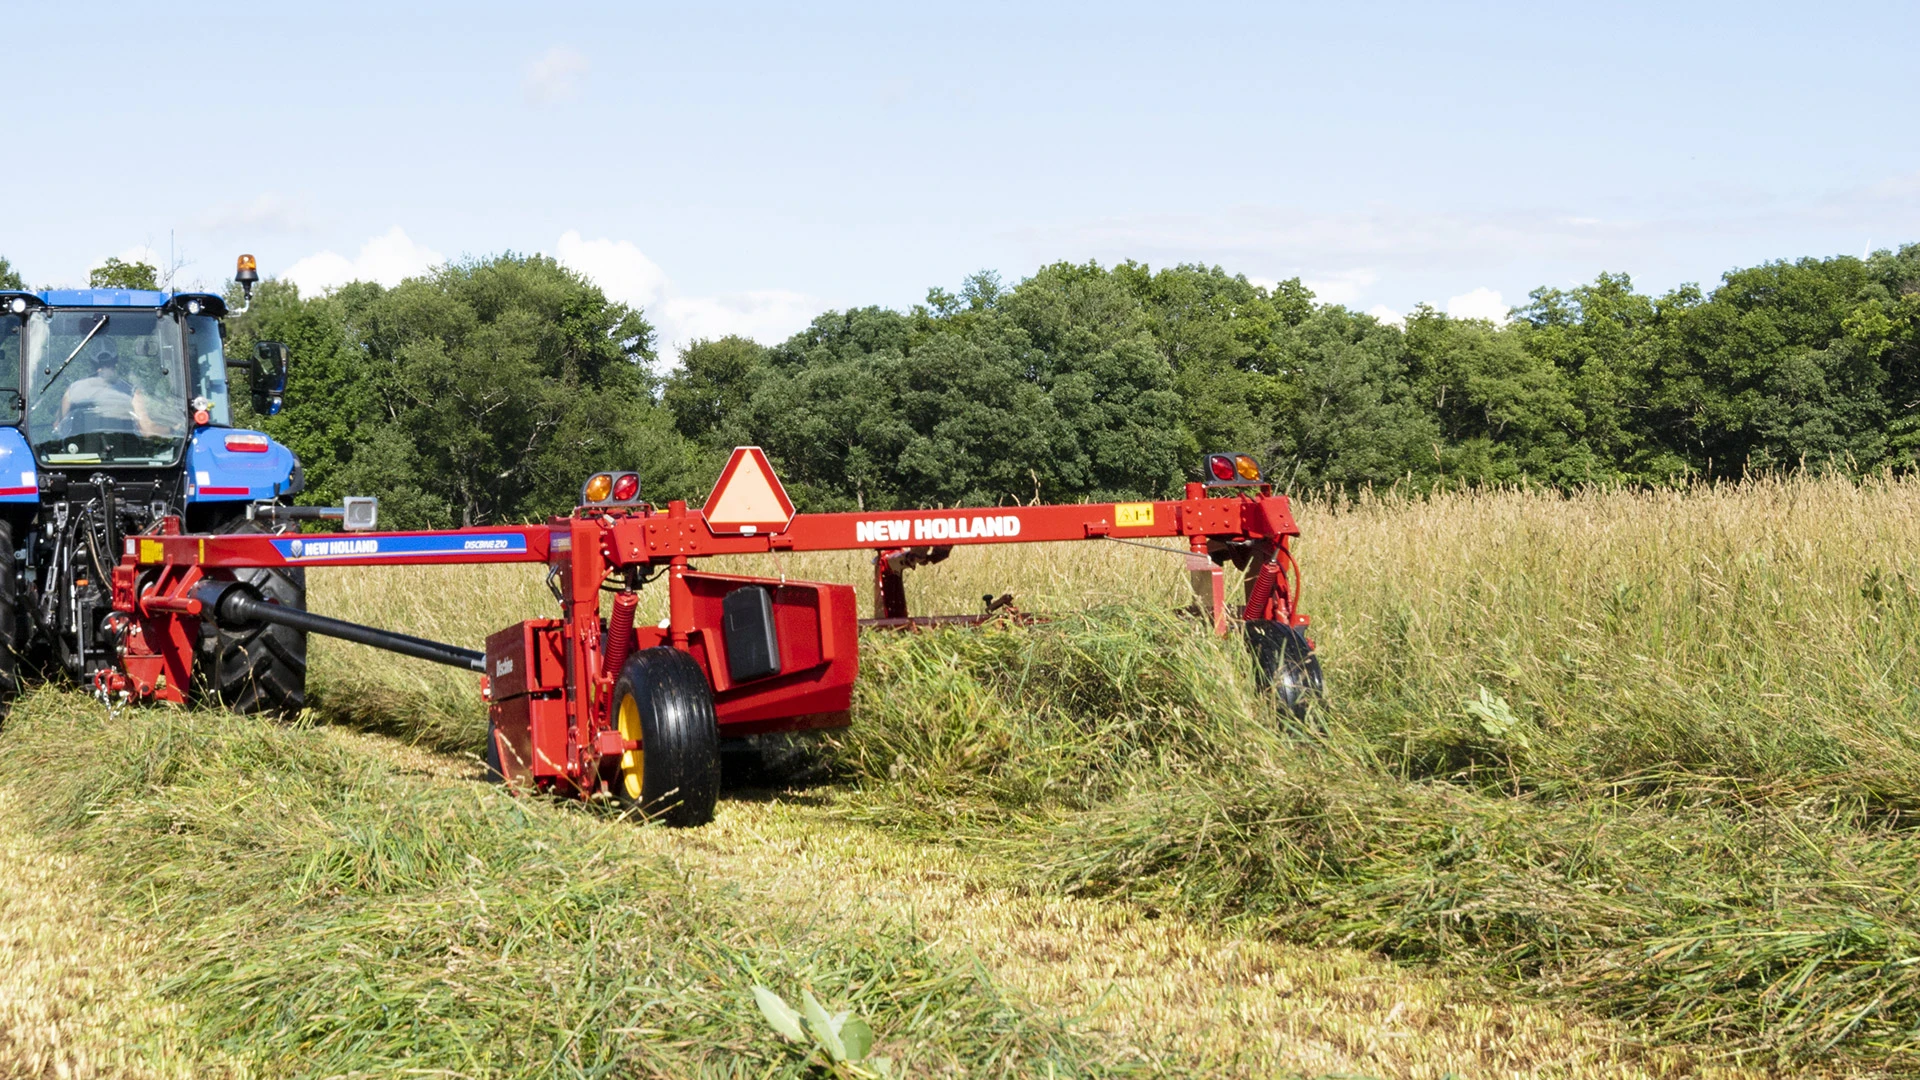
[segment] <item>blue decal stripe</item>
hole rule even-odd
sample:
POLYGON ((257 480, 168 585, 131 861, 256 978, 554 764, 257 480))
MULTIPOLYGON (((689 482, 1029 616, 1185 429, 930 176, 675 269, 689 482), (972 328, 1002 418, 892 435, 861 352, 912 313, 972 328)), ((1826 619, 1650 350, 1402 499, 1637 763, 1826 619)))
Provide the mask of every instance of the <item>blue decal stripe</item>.
POLYGON ((454 555, 508 553, 526 553, 527 547, 525 535, 469 534, 454 533, 427 536, 383 537, 358 537, 335 535, 314 538, 298 537, 273 539, 274 546, 285 559, 302 561, 396 555, 454 555))

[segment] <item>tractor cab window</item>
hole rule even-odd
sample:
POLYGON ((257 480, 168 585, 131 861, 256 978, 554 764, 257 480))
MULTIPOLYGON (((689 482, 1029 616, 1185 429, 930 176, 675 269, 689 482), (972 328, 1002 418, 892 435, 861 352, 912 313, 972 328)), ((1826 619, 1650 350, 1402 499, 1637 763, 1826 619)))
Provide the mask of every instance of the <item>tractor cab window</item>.
MULTIPOLYGON (((9 316, 0 316, 0 372, 19 372, 18 362, 24 331, 23 320, 9 316)), ((19 423, 22 418, 22 399, 14 392, 18 386, 17 382, 9 386, 0 386, 0 425, 11 425, 19 423)))
POLYGON ((146 309, 41 310, 28 316, 24 333, 22 360, 27 373, 28 437, 38 458, 47 465, 170 465, 178 459, 189 427, 179 319, 146 309))
POLYGON ((186 321, 188 351, 192 358, 189 393, 189 403, 195 409, 205 408, 214 425, 231 425, 227 367, 224 359, 219 320, 206 316, 191 316, 186 321))

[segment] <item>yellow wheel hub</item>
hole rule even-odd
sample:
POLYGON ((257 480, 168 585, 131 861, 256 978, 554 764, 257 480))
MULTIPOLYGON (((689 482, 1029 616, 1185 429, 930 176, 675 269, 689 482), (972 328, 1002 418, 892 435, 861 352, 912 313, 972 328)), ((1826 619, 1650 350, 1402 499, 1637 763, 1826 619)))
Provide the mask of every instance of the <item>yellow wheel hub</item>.
MULTIPOLYGON (((620 780, 627 800, 638 802, 642 793, 644 781, 644 747, 623 751, 620 760, 620 780)), ((619 732, 624 741, 639 743, 642 737, 641 720, 637 702, 631 695, 624 695, 619 702, 617 718, 619 732)))

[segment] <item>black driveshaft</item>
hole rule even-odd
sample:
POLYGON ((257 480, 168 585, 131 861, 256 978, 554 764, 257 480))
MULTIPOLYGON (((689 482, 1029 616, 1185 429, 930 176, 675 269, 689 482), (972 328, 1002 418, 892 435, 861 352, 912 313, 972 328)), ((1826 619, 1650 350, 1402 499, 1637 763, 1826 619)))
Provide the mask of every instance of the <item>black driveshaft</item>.
POLYGON ((239 582, 211 581, 198 585, 194 594, 205 612, 221 624, 230 626, 263 623, 282 625, 310 633, 333 637, 420 659, 479 672, 485 672, 485 656, 483 652, 335 619, 264 600, 253 589, 239 582))

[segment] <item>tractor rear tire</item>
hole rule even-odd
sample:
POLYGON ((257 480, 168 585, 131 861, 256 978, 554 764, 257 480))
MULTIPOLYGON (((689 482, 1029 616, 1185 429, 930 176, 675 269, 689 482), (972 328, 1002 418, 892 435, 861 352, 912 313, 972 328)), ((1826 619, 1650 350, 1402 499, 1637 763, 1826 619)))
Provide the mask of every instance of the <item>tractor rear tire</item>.
POLYGON ((615 799, 670 827, 704 826, 714 818, 721 776, 717 722, 710 688, 702 669, 689 655, 671 647, 657 647, 638 652, 626 661, 615 683, 610 707, 612 724, 626 739, 639 742, 640 748, 620 755, 607 778, 615 799))
POLYGON ((1254 660, 1256 683, 1263 689, 1272 690, 1282 706, 1297 719, 1306 720, 1310 706, 1323 700, 1324 683, 1318 659, 1303 630, 1274 620, 1249 620, 1243 625, 1246 642, 1254 660))
MULTIPOLYGON (((273 624, 219 629, 211 640, 209 679, 213 692, 228 709, 244 715, 261 714, 291 719, 305 707, 306 665, 306 632, 273 624)), ((263 599, 301 610, 306 610, 305 569, 298 567, 236 569, 235 579, 253 587, 263 599)), ((222 534, 265 533, 268 529, 257 521, 241 517, 216 530, 222 534)))
POLYGON ((19 690, 19 649, 23 642, 20 617, 18 569, 11 522, 0 518, 0 721, 4 721, 19 690))

